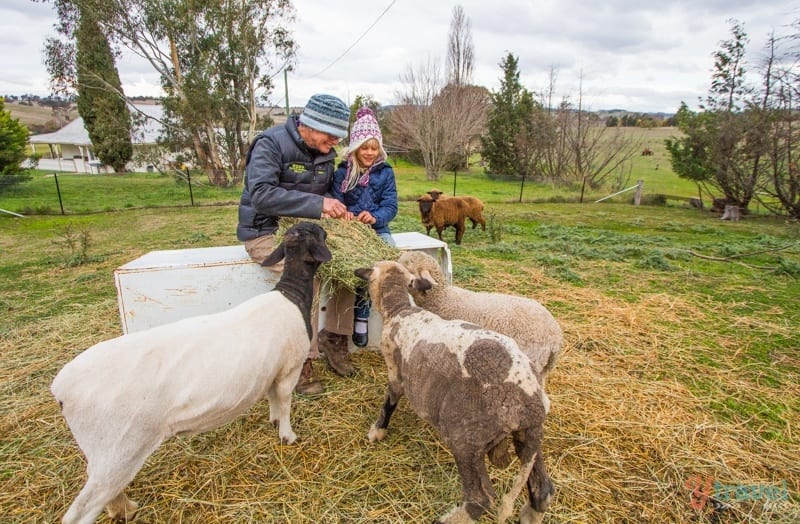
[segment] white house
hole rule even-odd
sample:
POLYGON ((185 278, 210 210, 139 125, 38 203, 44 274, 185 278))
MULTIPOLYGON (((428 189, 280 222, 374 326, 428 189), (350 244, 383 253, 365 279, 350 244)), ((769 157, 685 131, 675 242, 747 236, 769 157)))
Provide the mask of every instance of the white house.
MULTIPOLYGON (((33 153, 43 155, 36 167, 40 169, 84 173, 91 173, 110 172, 110 168, 106 167, 95 157, 92 144, 82 118, 79 117, 55 132, 30 136, 29 140, 33 153)), ((162 128, 161 120, 163 116, 163 109, 161 105, 137 104, 131 110, 132 114, 140 114, 145 117, 142 126, 132 132, 132 140, 134 149, 155 145, 162 128)), ((127 168, 132 171, 145 171, 148 166, 138 165, 129 162, 127 168)))

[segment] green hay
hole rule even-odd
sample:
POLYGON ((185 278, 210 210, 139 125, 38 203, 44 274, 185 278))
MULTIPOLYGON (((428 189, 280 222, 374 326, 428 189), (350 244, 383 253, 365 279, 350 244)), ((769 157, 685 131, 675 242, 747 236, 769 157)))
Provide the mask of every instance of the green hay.
MULTIPOLYGON (((323 286, 330 289, 342 287, 354 292, 357 288, 363 285, 363 281, 354 275, 354 270, 363 267, 370 267, 375 263, 382 260, 396 260, 400 254, 400 250, 386 244, 375 232, 370 226, 356 221, 350 221, 324 218, 316 221, 327 233, 327 245, 332 254, 332 260, 320 266, 317 274, 323 286)), ((279 222, 279 228, 276 234, 276 240, 280 241, 287 230, 293 225, 305 219, 287 218, 281 218, 279 222)))

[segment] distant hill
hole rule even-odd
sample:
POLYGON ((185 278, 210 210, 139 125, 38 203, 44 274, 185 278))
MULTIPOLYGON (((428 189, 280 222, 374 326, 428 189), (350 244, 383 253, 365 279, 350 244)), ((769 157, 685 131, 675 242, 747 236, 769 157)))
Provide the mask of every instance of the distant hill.
MULTIPOLYGON (((46 133, 56 131, 79 116, 75 104, 71 105, 68 112, 61 109, 59 115, 50 107, 36 102, 7 100, 5 104, 6 110, 10 111, 13 118, 18 118, 29 130, 33 134, 46 133)), ((620 117, 629 114, 642 114, 663 120, 671 117, 674 113, 652 112, 634 112, 621 109, 602 109, 594 112, 602 119, 612 116, 620 117)), ((286 121, 285 107, 279 106, 266 107, 261 105, 257 110, 260 115, 269 114, 277 125, 286 121)), ((140 97, 133 97, 133 101, 138 104, 159 104, 158 98, 140 97)), ((302 106, 290 108, 292 114, 300 114, 303 110, 302 106)))
POLYGON ((5 101, 5 109, 15 118, 25 125, 32 134, 38 134, 56 131, 73 120, 78 117, 77 107, 73 104, 67 109, 54 111, 53 108, 35 103, 23 102, 5 101))

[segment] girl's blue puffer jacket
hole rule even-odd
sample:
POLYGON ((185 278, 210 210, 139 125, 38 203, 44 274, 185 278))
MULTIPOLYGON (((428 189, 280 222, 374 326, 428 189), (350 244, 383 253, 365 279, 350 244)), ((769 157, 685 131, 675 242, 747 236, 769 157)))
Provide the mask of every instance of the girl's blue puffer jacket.
POLYGON ((346 176, 347 172, 346 162, 341 162, 335 172, 330 193, 334 197, 344 203, 348 210, 356 216, 362 211, 366 210, 376 219, 376 223, 372 225, 377 234, 390 233, 388 225, 396 216, 398 209, 398 199, 394 171, 390 164, 382 162, 374 166, 370 172, 370 177, 367 186, 357 185, 354 189, 346 193, 342 193, 341 188, 342 183, 346 176))

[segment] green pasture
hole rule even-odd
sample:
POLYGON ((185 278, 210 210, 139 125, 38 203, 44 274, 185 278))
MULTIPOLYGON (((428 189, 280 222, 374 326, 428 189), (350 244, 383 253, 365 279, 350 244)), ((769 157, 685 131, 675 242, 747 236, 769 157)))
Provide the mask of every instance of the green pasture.
MULTIPOLYGON (((156 173, 102 174, 81 174, 35 170, 31 181, 15 186, 0 193, 0 209, 26 215, 63 213, 68 215, 118 210, 179 206, 227 204, 238 202, 241 187, 225 188, 210 186, 202 173, 193 174, 191 190, 186 180, 156 173)), ((444 172, 438 181, 428 181, 423 167, 411 164, 401 159, 390 158, 395 167, 399 198, 411 202, 432 188, 438 188, 448 195, 476 195, 488 203, 503 203, 518 202, 521 198, 523 202, 579 202, 581 187, 577 183, 566 187, 513 180, 492 179, 478 166, 472 166, 469 171, 444 172)), ((697 196, 696 185, 676 177, 670 168, 660 136, 649 145, 655 155, 646 157, 635 156, 624 172, 624 178, 609 177, 607 186, 597 189, 585 188, 584 203, 594 201, 635 185, 638 178, 643 180, 643 202, 648 202, 648 195, 664 194, 685 197, 697 196)), ((610 199, 617 202, 628 202, 633 200, 633 190, 610 199)), ((688 205, 685 201, 669 200, 667 205, 683 207, 688 205)), ((649 131, 665 133, 660 129, 655 129, 649 131)), ((755 205, 752 211, 759 211, 755 205)))

